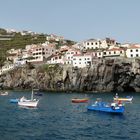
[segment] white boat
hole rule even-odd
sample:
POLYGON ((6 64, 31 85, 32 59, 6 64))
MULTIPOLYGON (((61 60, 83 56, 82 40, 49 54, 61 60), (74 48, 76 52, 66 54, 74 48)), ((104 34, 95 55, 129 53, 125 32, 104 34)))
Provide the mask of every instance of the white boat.
POLYGON ((26 99, 24 96, 21 98, 20 99, 18 102, 19 107, 20 106, 27 107, 37 107, 39 100, 33 98, 33 94, 34 94, 32 89, 31 99, 26 99))
POLYGON ((0 95, 4 96, 8 95, 8 92, 6 90, 5 92, 0 94, 0 95))
POLYGON ((117 93, 116 94, 115 98, 114 96, 114 101, 120 101, 127 102, 131 102, 133 100, 133 96, 120 97, 119 97, 117 93))

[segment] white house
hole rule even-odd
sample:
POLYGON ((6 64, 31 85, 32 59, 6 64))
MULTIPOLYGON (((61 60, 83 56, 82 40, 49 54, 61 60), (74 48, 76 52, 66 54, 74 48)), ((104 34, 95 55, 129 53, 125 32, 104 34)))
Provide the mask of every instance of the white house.
POLYGON ((96 51, 92 53, 93 57, 100 58, 104 57, 103 56, 103 52, 101 51, 96 51))
POLYGON ((49 61, 47 62, 50 64, 64 64, 65 63, 65 59, 64 55, 56 54, 58 55, 53 55, 49 61))
POLYGON ((44 58, 42 57, 46 58, 50 57, 50 56, 55 54, 56 53, 56 49, 55 48, 51 46, 51 44, 47 45, 37 45, 32 48, 29 50, 33 57, 37 59, 38 58, 44 58))
POLYGON ((27 61, 25 59, 21 58, 18 58, 18 57, 14 60, 14 64, 18 65, 17 66, 26 64, 27 61))
POLYGON ((66 64, 72 64, 73 58, 73 56, 77 54, 81 54, 81 51, 73 48, 72 48, 68 50, 65 55, 66 61, 67 61, 66 64))
POLYGON ((63 36, 59 36, 52 34, 48 35, 47 34, 46 40, 51 41, 49 40, 62 41, 64 40, 64 37, 63 36))
POLYGON ((76 54, 74 55, 73 56, 73 66, 76 67, 82 68, 87 66, 91 65, 92 61, 92 55, 88 54, 83 54, 85 55, 80 54, 76 54))
POLYGON ((109 49, 103 52, 103 56, 106 57, 116 57, 125 56, 125 50, 121 48, 118 47, 114 48, 116 47, 109 49))
POLYGON ((139 46, 137 45, 133 45, 129 47, 128 47, 126 51, 126 56, 129 58, 140 57, 140 44, 139 46))
POLYGON ((87 49, 85 50, 90 49, 105 49, 109 47, 109 46, 116 45, 116 41, 112 39, 108 38, 102 40, 100 39, 90 39, 86 41, 83 42, 83 45, 80 46, 83 46, 83 49, 87 49))

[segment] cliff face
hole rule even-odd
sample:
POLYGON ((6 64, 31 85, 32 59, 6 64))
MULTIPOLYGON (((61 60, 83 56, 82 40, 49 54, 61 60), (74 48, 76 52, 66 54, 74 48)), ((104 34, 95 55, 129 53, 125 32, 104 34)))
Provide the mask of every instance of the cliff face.
POLYGON ((94 66, 81 69, 69 67, 67 66, 57 66, 59 65, 44 68, 44 67, 39 66, 41 67, 32 68, 27 65, 27 66, 20 68, 18 68, 12 71, 0 76, 0 85, 1 89, 21 89, 38 88, 43 90, 60 91, 58 90, 71 91, 96 91, 103 92, 120 91, 125 92, 127 91, 140 92, 140 60, 130 60, 132 61, 119 59, 117 60, 101 60, 92 65, 94 66))

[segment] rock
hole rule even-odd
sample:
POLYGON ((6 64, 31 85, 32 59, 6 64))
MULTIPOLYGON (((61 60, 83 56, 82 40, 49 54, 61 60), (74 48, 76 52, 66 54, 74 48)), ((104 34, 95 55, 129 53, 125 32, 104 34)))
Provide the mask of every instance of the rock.
POLYGON ((140 92, 140 61, 138 60, 134 61, 126 60, 117 60, 111 59, 113 60, 101 60, 95 65, 90 66, 92 67, 82 68, 72 68, 74 67, 63 65, 65 66, 58 65, 54 65, 50 67, 47 66, 46 69, 44 66, 32 67, 33 68, 27 67, 17 68, 17 69, 4 74, 0 76, 0 88, 22 89, 39 88, 43 90, 58 91, 79 91, 106 92, 119 91, 124 92, 131 91, 140 92))

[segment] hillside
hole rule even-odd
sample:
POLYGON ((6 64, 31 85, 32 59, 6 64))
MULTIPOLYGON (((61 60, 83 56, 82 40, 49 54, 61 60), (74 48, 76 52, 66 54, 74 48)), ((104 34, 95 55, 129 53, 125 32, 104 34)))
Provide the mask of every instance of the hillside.
MULTIPOLYGON (((4 29, 0 28, 0 64, 1 66, 6 59, 6 55, 7 57, 6 51, 13 48, 16 49, 23 48, 21 49, 25 48, 26 45, 37 44, 44 43, 46 40, 46 36, 49 36, 46 34, 32 34, 22 35, 20 32, 16 33, 18 32, 6 33, 8 32, 4 29)), ((55 43, 57 44, 56 47, 59 48, 59 46, 64 45, 71 45, 75 43, 75 42, 70 40, 58 41, 51 40, 50 43, 56 42, 55 43)))

